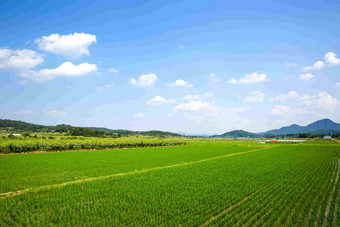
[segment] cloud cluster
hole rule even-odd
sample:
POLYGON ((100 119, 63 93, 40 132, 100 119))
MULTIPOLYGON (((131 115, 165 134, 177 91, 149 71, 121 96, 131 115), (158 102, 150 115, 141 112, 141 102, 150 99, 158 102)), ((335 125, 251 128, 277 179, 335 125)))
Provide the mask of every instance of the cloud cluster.
POLYGON ((238 79, 233 78, 228 81, 228 83, 233 84, 249 84, 263 82, 270 80, 268 79, 266 74, 260 74, 256 72, 254 73, 245 75, 245 76, 237 80, 238 79))
POLYGON ((310 73, 304 73, 306 74, 301 74, 299 75, 299 79, 306 81, 310 80, 310 79, 314 78, 314 75, 310 73))
POLYGON ((331 111, 332 111, 339 106, 339 101, 335 98, 328 94, 327 92, 323 91, 324 92, 320 92, 316 95, 305 95, 301 96, 302 103, 303 105, 311 107, 316 108, 316 107, 331 111))
POLYGON ((173 109, 175 112, 178 111, 183 111, 187 110, 192 111, 198 111, 205 108, 210 107, 208 106, 212 104, 208 102, 204 102, 200 100, 194 101, 192 100, 187 103, 183 103, 179 105, 174 107, 173 109))
MULTIPOLYGON (((80 77, 92 73, 97 72, 98 68, 95 64, 83 63, 75 66, 72 62, 64 62, 59 67, 52 69, 47 69, 35 70, 33 69, 44 62, 43 55, 31 50, 23 49, 13 50, 6 48, 0 48, 0 70, 9 70, 13 71, 18 75, 26 79, 30 79, 36 81, 47 81, 55 79, 57 77, 80 77)), ((94 35, 82 33, 76 33, 67 35, 52 34, 48 36, 43 36, 35 41, 38 45, 39 49, 55 54, 63 55, 75 59, 83 55, 89 55, 88 49, 89 45, 96 42, 96 36, 94 35)), ((20 84, 26 83, 25 81, 20 84)))
POLYGON ((303 71, 307 71, 318 70, 324 67, 325 65, 323 61, 318 61, 311 66, 307 66, 303 68, 303 71))
POLYGON ((304 67, 303 70, 303 71, 307 71, 318 70, 323 68, 327 65, 325 64, 326 61, 329 65, 329 66, 340 65, 340 60, 334 52, 327 52, 324 57, 325 61, 325 62, 322 61, 318 61, 311 66, 304 67))
POLYGON ((25 78, 30 79, 37 81, 46 81, 55 79, 57 77, 81 77, 91 73, 97 72, 97 66, 94 64, 84 63, 77 65, 72 64, 74 63, 69 62, 65 62, 58 67, 54 69, 43 69, 38 71, 34 71, 30 70, 31 71, 21 73, 20 75, 25 78))
POLYGON ((286 101, 286 100, 298 97, 299 94, 297 92, 293 91, 290 91, 286 94, 281 94, 277 96, 270 98, 269 101, 286 101))
POLYGON ((134 78, 130 79, 130 83, 136 86, 144 88, 146 87, 150 87, 154 86, 154 85, 157 80, 158 79, 156 74, 152 73, 148 73, 150 74, 144 74, 139 77, 136 79, 134 78))
POLYGON ((257 91, 255 91, 248 94, 248 95, 244 97, 243 102, 263 102, 264 100, 265 95, 259 90, 257 91))
POLYGON ((94 35, 82 33, 76 33, 67 35, 52 34, 48 36, 43 36, 35 41, 38 45, 39 49, 55 54, 62 55, 68 57, 72 59, 76 59, 84 55, 89 55, 89 51, 88 48, 92 43, 96 43, 96 36, 94 35))
POLYGON ((173 86, 186 87, 193 87, 193 84, 189 84, 189 83, 181 79, 177 80, 173 83, 168 84, 169 86, 173 86))
POLYGON ((279 105, 275 105, 274 109, 271 111, 271 115, 281 115, 290 111, 291 108, 288 106, 279 105))
POLYGON ((0 48, 0 69, 7 70, 22 71, 30 69, 35 67, 43 63, 44 59, 42 55, 32 50, 25 49, 19 50, 21 49, 13 50, 6 48, 0 48))
POLYGON ((173 103, 176 101, 173 99, 166 99, 160 96, 157 96, 147 101, 146 104, 151 105, 159 105, 169 103, 173 103))

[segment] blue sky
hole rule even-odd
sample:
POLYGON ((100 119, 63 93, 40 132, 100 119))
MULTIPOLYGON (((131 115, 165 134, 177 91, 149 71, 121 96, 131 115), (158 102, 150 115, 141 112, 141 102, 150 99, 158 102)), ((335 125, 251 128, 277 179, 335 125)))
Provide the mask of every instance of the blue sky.
POLYGON ((45 125, 68 124, 79 126, 98 126, 116 129, 148 130, 155 129, 177 132, 210 133, 221 133, 236 129, 259 132, 295 123, 305 125, 321 118, 329 118, 340 123, 340 3, 336 1, 141 1, 12 1, 0 2, 0 118, 26 121, 45 125))

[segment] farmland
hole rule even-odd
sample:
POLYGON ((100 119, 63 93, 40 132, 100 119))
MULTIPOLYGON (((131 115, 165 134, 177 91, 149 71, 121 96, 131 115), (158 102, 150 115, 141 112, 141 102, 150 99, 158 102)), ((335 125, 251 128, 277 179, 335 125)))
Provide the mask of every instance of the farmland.
POLYGON ((139 137, 117 138, 93 138, 77 137, 59 136, 55 137, 51 136, 48 137, 42 136, 34 138, 31 137, 25 138, 20 137, 16 138, 7 138, 4 135, 0 142, 0 153, 17 153, 37 151, 61 151, 70 150, 99 149, 122 148, 145 147, 167 146, 176 145, 180 145, 184 144, 179 138, 173 137, 169 138, 149 137, 139 137))
POLYGON ((161 225, 207 226, 211 225, 240 226, 286 225, 291 226, 334 226, 340 224, 340 213, 338 206, 340 193, 339 172, 340 144, 322 144, 318 143, 302 144, 258 144, 252 141, 204 140, 189 140, 185 146, 150 147, 142 148, 96 150, 85 151, 17 154, 0 156, 0 197, 0 225, 161 225))

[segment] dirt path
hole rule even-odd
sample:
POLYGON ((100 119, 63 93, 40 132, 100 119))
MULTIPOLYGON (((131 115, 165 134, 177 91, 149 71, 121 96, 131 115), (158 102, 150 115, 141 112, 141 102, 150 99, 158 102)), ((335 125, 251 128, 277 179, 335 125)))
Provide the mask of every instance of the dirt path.
POLYGON ((76 180, 57 184, 37 187, 20 190, 11 192, 1 193, 0 194, 1 199, 29 192, 37 192, 41 190, 48 189, 50 189, 62 187, 69 185, 76 184, 98 180, 117 177, 129 175, 132 175, 146 173, 152 171, 172 168, 175 167, 190 165, 209 161, 228 157, 233 156, 245 154, 254 152, 273 148, 278 146, 275 146, 271 147, 264 147, 257 149, 236 153, 228 154, 200 160, 196 161, 170 165, 168 166, 156 167, 148 169, 138 170, 122 173, 113 174, 109 175, 89 178, 76 180))

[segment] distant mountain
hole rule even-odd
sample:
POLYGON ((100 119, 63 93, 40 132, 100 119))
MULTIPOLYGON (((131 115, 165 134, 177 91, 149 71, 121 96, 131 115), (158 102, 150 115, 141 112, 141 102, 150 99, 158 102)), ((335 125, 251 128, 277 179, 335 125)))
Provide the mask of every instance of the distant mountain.
POLYGON ((203 134, 197 133, 183 132, 179 132, 179 134, 181 134, 183 136, 199 137, 209 137, 214 135, 216 134, 203 134))
POLYGON ((329 119, 322 119, 310 124, 306 126, 300 126, 296 124, 294 124, 290 126, 279 128, 281 129, 270 130, 260 134, 263 135, 275 135, 296 134, 304 133, 317 134, 324 134, 335 133, 340 132, 340 124, 336 123, 329 119))
POLYGON ((227 132, 223 134, 214 136, 214 137, 225 138, 231 138, 242 137, 246 137, 255 138, 260 136, 254 133, 249 132, 242 130, 232 130, 234 131, 227 132))
POLYGON ((123 136, 140 135, 160 137, 171 136, 178 137, 182 135, 170 132, 155 130, 147 131, 133 131, 120 129, 114 130, 102 127, 76 127, 69 125, 62 124, 55 126, 48 126, 33 124, 21 121, 17 121, 5 119, 6 120, 0 119, 0 130, 5 130, 9 132, 52 132, 50 131, 59 132, 66 132, 72 135, 78 136, 82 135, 87 136, 112 136, 113 133, 122 135, 123 136))

